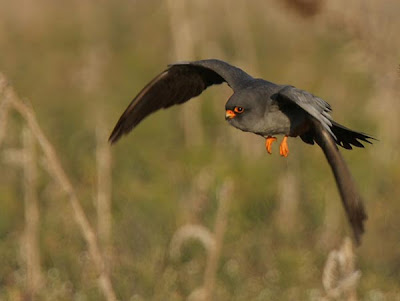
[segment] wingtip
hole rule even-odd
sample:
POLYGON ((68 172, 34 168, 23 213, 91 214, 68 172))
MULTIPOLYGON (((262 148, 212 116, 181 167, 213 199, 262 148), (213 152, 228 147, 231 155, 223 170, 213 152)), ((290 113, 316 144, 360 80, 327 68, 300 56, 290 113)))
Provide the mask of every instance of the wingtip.
POLYGON ((363 228, 361 229, 355 230, 354 233, 354 238, 355 244, 357 247, 361 246, 362 242, 362 237, 364 233, 364 229, 363 228))
POLYGON ((121 136, 121 132, 119 127, 116 127, 112 132, 108 140, 111 145, 115 144, 120 138, 121 136))
POLYGON ((110 144, 111 145, 115 144, 116 140, 113 136, 110 136, 108 139, 108 141, 110 144))
POLYGON ((116 141, 113 137, 110 136, 108 140, 108 142, 111 144, 109 145, 114 145, 116 141))
POLYGON ((369 135, 365 135, 368 137, 365 138, 367 143, 371 144, 375 143, 374 142, 367 140, 370 139, 374 141, 379 142, 380 140, 375 137, 369 135))
POLYGON ((361 245, 362 241, 362 237, 365 231, 365 223, 368 218, 368 217, 363 206, 359 210, 357 218, 351 220, 351 224, 353 229, 355 243, 357 247, 361 245))

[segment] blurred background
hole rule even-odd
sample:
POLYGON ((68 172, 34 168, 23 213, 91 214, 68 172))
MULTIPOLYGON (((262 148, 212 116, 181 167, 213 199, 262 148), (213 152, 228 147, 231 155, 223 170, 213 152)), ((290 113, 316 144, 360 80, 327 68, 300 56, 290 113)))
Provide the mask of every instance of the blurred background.
POLYGON ((0 70, 19 97, 30 104, 43 132, 52 145, 73 189, 65 194, 51 166, 58 163, 48 157, 18 112, 5 103, 4 92, 0 99, 0 300, 112 300, 114 295, 120 300, 258 300, 391 300, 400 300, 400 188, 399 125, 400 2, 396 0, 314 0, 256 1, 198 0, 39 1, 0 0, 0 70), (224 104, 232 93, 228 86, 211 87, 197 100, 150 116, 128 136, 111 148, 106 141, 120 115, 139 90, 172 61, 220 58, 238 66, 251 74, 277 83, 294 85, 321 97, 332 105, 334 119, 340 123, 378 138, 378 142, 363 149, 342 152, 364 198, 369 216, 362 245, 354 250, 342 241, 351 233, 331 171, 319 147, 307 145, 298 139, 289 139, 291 155, 286 159, 280 157, 276 143, 271 156, 265 152, 264 139, 229 127, 224 119, 224 104), (96 239, 90 243, 76 208, 72 207, 74 194, 89 221, 85 230, 95 234, 96 239), (340 250, 350 253, 346 270, 340 266, 340 250), (98 246, 104 265, 93 259, 98 246), (340 281, 349 283, 350 290, 340 286, 340 281))

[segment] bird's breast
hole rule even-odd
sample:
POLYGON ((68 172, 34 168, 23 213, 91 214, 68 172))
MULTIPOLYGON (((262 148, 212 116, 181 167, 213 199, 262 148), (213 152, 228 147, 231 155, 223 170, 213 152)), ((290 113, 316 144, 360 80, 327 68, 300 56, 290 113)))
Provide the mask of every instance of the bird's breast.
POLYGON ((261 135, 265 136, 280 135, 278 134, 288 135, 290 134, 291 122, 289 118, 284 114, 280 111, 278 110, 276 111, 268 112, 260 123, 259 126, 259 132, 263 134, 261 135))
POLYGON ((275 111, 270 111, 265 114, 262 126, 262 131, 264 137, 275 135, 286 135, 290 136, 295 137, 304 133, 309 130, 309 120, 307 114, 301 110, 294 111, 289 114, 283 112, 279 110, 275 111))

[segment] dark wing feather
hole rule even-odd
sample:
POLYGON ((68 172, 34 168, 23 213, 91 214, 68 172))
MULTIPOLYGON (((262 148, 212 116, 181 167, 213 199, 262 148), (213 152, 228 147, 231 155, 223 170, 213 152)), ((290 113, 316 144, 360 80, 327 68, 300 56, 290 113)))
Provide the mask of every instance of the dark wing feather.
MULTIPOLYGON (((306 91, 301 90, 291 86, 287 86, 278 92, 276 99, 278 100, 295 103, 298 106, 304 110, 321 123, 324 129, 333 137, 336 144, 346 149, 352 149, 352 145, 358 147, 364 147, 360 141, 370 143, 369 139, 377 140, 376 139, 366 134, 351 130, 333 121, 330 115, 331 109, 330 105, 322 99, 317 97, 306 91)), ((311 131, 300 136, 303 141, 310 144, 314 144, 315 136, 313 132, 311 131)))
POLYGON ((332 123, 332 119, 330 115, 331 109, 330 105, 322 99, 317 97, 306 91, 298 89, 292 86, 286 86, 278 92, 276 99, 279 101, 290 102, 295 104, 304 110, 313 117, 320 122, 323 127, 336 139, 335 135, 331 129, 332 123))
POLYGON ((336 143, 340 146, 346 149, 352 149, 352 145, 354 146, 363 148, 364 146, 360 141, 366 142, 367 143, 371 144, 373 143, 367 139, 377 140, 376 139, 366 134, 359 132, 357 132, 347 128, 344 126, 332 121, 332 130, 336 137, 336 143))
POLYGON ((357 133, 342 126, 333 121, 328 113, 331 111, 330 105, 323 100, 305 91, 300 90, 289 86, 287 86, 278 92, 276 99, 285 102, 290 102, 294 103, 311 115, 310 120, 313 125, 311 130, 303 134, 301 137, 304 142, 312 144, 315 142, 321 147, 331 167, 350 223, 353 229, 354 235, 357 243, 361 243, 361 236, 364 231, 364 223, 367 218, 363 202, 348 168, 335 143, 343 147, 351 149, 351 144, 360 147, 361 143, 357 139, 367 142, 370 137, 361 133, 357 133))
POLYGON ((146 117, 152 113, 160 109, 169 107, 176 104, 180 104, 200 94, 209 86, 215 84, 220 84, 226 80, 213 70, 198 65, 182 64, 177 65, 173 65, 153 79, 132 101, 120 118, 110 136, 109 141, 114 143, 123 135, 128 133, 146 117))
POLYGON ((322 149, 333 172, 341 197, 345 209, 357 243, 360 244, 362 235, 364 231, 364 223, 367 218, 367 216, 363 201, 358 191, 353 178, 331 135, 323 128, 320 122, 313 118, 310 119, 314 126, 314 138, 317 143, 322 149))

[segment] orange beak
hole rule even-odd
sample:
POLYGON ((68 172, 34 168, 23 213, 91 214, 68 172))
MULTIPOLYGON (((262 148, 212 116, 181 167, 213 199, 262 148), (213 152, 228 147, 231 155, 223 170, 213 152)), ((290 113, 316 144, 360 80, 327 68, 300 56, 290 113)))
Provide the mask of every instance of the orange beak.
POLYGON ((230 110, 226 110, 225 117, 226 121, 227 119, 231 119, 235 117, 237 115, 233 112, 235 111, 230 110))

